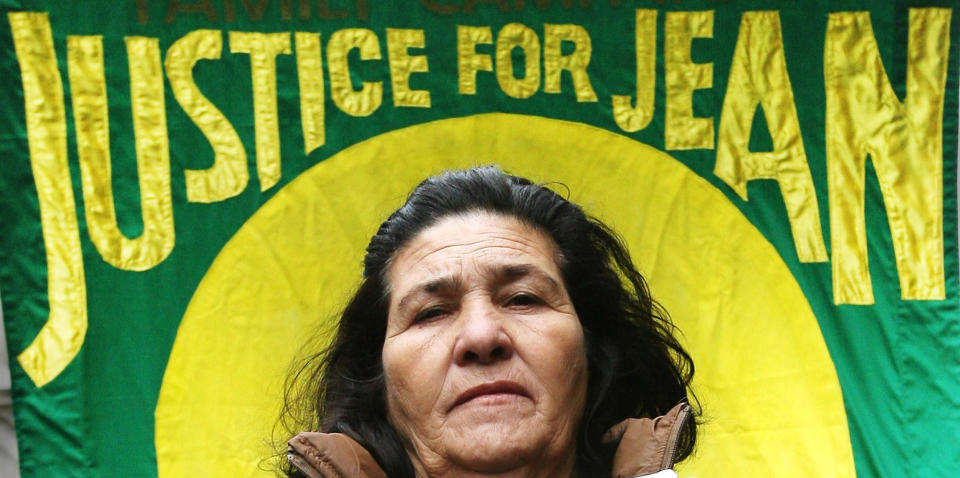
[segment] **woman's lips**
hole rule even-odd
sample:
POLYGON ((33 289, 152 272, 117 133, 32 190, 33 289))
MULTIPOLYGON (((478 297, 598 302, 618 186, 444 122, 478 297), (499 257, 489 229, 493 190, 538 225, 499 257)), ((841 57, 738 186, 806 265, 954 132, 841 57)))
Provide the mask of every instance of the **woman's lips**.
POLYGON ((530 396, 526 389, 518 383, 509 381, 496 381, 482 384, 471 388, 459 394, 450 409, 452 409, 467 402, 479 397, 493 395, 506 394, 523 396, 529 398, 530 396))

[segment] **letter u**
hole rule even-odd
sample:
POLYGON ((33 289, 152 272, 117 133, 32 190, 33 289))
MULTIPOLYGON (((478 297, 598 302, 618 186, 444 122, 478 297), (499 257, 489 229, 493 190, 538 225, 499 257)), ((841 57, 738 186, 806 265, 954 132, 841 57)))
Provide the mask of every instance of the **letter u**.
POLYGON ((169 142, 167 132, 163 81, 158 39, 145 37, 126 37, 126 43, 129 66, 130 92, 143 224, 143 232, 134 239, 125 237, 118 227, 112 187, 108 108, 104 67, 102 36, 68 36, 68 69, 82 181, 85 213, 90 238, 104 260, 117 268, 138 271, 150 269, 164 260, 173 249, 175 242, 170 180, 169 142))

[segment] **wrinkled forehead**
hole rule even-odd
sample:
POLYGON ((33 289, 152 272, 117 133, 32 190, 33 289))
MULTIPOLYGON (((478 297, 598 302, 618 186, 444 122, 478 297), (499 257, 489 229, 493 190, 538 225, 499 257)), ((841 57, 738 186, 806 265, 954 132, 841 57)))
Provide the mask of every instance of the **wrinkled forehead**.
POLYGON ((467 273, 486 275, 501 274, 517 267, 532 267, 541 269, 547 274, 560 281, 560 253, 556 244, 548 235, 512 216, 486 211, 477 211, 445 217, 421 231, 394 253, 387 265, 385 276, 388 293, 397 293, 411 284, 443 276, 454 277, 467 273))

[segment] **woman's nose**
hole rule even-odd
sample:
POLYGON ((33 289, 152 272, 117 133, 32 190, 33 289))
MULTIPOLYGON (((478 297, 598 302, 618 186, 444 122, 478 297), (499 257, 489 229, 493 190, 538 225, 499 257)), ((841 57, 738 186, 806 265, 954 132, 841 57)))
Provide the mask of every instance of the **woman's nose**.
POLYGON ((514 352, 513 342, 504 327, 503 318, 498 315, 495 307, 491 304, 472 304, 464 306, 461 310, 460 327, 454 349, 456 363, 462 366, 472 364, 489 364, 510 358, 514 352))

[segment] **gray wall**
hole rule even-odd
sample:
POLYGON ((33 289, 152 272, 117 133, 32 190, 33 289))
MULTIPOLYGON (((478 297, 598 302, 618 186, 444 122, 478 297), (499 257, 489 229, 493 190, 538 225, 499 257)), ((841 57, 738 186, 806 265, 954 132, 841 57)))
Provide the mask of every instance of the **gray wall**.
POLYGON ((11 380, 3 321, 2 303, 0 305, 0 476, 12 478, 20 478, 19 470, 16 437, 14 431, 13 415, 11 393, 11 380))

